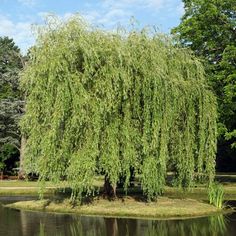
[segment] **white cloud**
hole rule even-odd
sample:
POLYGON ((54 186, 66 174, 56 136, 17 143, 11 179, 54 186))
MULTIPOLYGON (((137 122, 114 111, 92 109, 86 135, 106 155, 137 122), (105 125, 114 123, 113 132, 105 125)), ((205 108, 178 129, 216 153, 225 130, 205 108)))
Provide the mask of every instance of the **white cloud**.
POLYGON ((129 18, 134 14, 130 7, 136 1, 134 0, 122 0, 118 1, 112 0, 104 0, 99 3, 97 3, 96 7, 91 5, 87 5, 87 10, 86 10, 82 12, 82 16, 89 22, 96 25, 102 25, 109 28, 113 27, 119 23, 120 24, 124 24, 129 21, 129 18), (126 5, 126 3, 128 4, 130 5, 126 5))
POLYGON ((123 25, 128 24, 132 16, 135 16, 136 11, 143 10, 149 12, 153 15, 158 13, 161 10, 165 8, 167 11, 177 7, 175 1, 171 0, 118 0, 120 1, 114 0, 104 0, 97 2, 96 6, 88 4, 86 6, 87 10, 81 13, 90 23, 97 24, 101 24, 107 26, 105 27, 110 27, 114 26, 119 23, 123 25))
MULTIPOLYGON (((44 12, 39 12, 36 17, 25 16, 25 20, 21 19, 24 17, 21 17, 19 21, 15 22, 12 20, 10 16, 6 15, 0 15, 0 36, 7 36, 14 39, 14 43, 15 42, 17 46, 19 46, 23 54, 26 54, 29 47, 33 45, 35 42, 35 38, 33 33, 32 26, 33 25, 35 26, 37 24, 33 24, 33 23, 36 19, 38 15, 41 18, 36 21, 40 23, 38 25, 43 23, 41 20, 47 16, 51 14, 50 13, 44 12)), ((73 14, 69 12, 68 12, 59 17, 59 19, 64 20, 66 20, 70 18, 73 14)))
POLYGON ((34 43, 34 39, 33 35, 31 31, 31 23, 29 22, 19 22, 15 23, 9 19, 9 17, 1 15, 0 18, 0 36, 7 36, 14 39, 14 43, 15 42, 17 46, 19 46, 24 54, 26 53, 28 48, 34 43))
POLYGON ((167 3, 171 1, 172 0, 122 0, 118 1, 114 0, 103 0, 103 6, 109 8, 116 7, 114 8, 130 9, 145 8, 149 8, 155 11, 159 10, 164 7, 165 7, 167 3))
MULTIPOLYGON (((174 17, 177 15, 179 16, 183 15, 184 11, 183 3, 178 0, 100 0, 92 4, 88 2, 85 4, 84 9, 81 14, 87 21, 94 25, 99 26, 103 26, 108 29, 112 29, 119 24, 126 26, 130 25, 130 21, 132 16, 137 16, 137 13, 143 13, 139 15, 149 14, 152 17, 157 18, 158 15, 160 21, 164 22, 168 22, 169 18, 174 17), (166 14, 162 14, 163 11, 166 14)), ((42 19, 50 13, 44 12, 40 12, 35 15, 22 15, 18 18, 18 22, 14 22, 10 16, 6 15, 0 15, 0 36, 8 36, 13 38, 17 44, 22 50, 25 53, 30 46, 34 43, 34 38, 31 32, 31 23, 35 21, 35 20, 41 24, 42 23, 42 19)), ((26 6, 31 7, 37 4, 38 0, 16 0, 20 3, 26 6)), ((58 17, 61 20, 66 20, 74 14, 70 12, 66 12, 58 17)))
POLYGON ((118 8, 113 8, 106 11, 98 12, 100 11, 87 11, 87 12, 82 14, 83 17, 91 23, 94 24, 98 25, 102 25, 106 27, 112 27, 118 23, 123 24, 132 16, 132 13, 130 11, 126 11, 122 9, 118 8))

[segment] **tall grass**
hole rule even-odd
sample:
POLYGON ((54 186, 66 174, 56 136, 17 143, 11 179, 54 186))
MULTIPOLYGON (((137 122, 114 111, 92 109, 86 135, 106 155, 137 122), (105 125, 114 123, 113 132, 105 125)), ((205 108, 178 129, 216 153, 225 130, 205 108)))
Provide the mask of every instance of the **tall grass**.
POLYGON ((221 209, 223 207, 224 195, 224 190, 222 185, 216 182, 213 182, 213 183, 209 185, 208 192, 208 197, 210 204, 211 204, 221 209))

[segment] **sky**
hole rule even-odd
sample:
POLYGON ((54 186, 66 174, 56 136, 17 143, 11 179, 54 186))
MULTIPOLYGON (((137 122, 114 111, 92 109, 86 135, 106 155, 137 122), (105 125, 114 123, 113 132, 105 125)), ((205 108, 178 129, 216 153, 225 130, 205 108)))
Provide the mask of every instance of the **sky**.
POLYGON ((39 25, 44 24, 45 15, 54 14, 64 21, 74 14, 79 13, 83 17, 91 24, 108 30, 112 30, 119 25, 126 26, 130 24, 132 17, 139 26, 139 27, 150 26, 154 26, 158 28, 160 32, 169 33, 170 29, 178 25, 184 12, 183 5, 181 0, 96 0, 30 0, 0 0, 0 36, 7 36, 14 39, 15 43, 19 46, 23 54, 26 54, 28 48, 34 44, 35 40, 35 36, 32 29, 34 25, 39 25))

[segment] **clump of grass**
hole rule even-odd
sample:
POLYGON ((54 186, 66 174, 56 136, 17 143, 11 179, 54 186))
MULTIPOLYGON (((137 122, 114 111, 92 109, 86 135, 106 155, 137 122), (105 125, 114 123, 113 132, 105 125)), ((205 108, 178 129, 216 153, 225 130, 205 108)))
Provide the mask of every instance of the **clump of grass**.
POLYGON ((208 197, 210 204, 211 204, 221 209, 223 207, 224 195, 224 190, 222 185, 216 182, 213 182, 213 183, 209 185, 208 192, 208 197))

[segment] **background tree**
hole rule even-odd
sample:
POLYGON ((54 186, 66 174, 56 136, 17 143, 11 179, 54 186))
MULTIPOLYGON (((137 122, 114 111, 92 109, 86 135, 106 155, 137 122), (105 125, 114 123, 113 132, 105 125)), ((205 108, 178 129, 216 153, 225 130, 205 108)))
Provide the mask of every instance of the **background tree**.
POLYGON ((17 151, 19 154, 20 148, 20 144, 21 136, 18 124, 20 116, 23 112, 23 103, 19 88, 19 73, 23 67, 23 58, 20 53, 20 49, 16 46, 12 39, 5 37, 0 37, 0 150, 2 159, 10 158, 11 156, 9 152, 7 155, 7 151, 12 153, 13 156, 15 156, 17 151))
POLYGON ((236 150, 231 149, 236 147, 236 7, 235 0, 184 0, 185 13, 179 26, 173 29, 173 33, 177 34, 181 41, 182 45, 190 48, 204 61, 208 79, 209 82, 213 87, 218 99, 218 110, 219 114, 218 129, 218 150, 217 154, 218 158, 218 169, 231 169, 236 167, 236 150))

